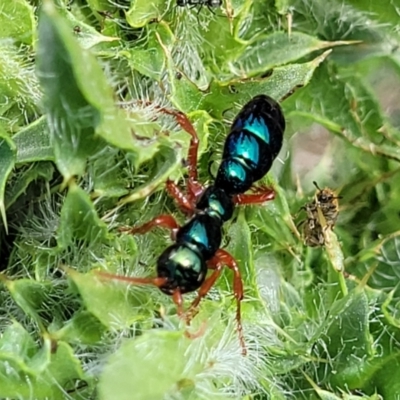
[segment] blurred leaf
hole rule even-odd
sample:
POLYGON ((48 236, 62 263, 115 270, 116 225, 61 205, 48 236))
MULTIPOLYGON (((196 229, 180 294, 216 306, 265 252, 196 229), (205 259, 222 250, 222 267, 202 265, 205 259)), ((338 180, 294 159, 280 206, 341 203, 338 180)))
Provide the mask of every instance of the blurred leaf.
MULTIPOLYGON (((130 124, 126 119, 123 112, 115 107, 111 91, 99 66, 89 53, 79 48, 64 20, 58 15, 50 0, 45 0, 39 26, 38 73, 45 93, 46 105, 51 136, 51 142, 54 147, 55 157, 57 165, 64 177, 65 181, 69 181, 74 175, 81 175, 85 172, 86 159, 106 144, 101 139, 119 148, 132 151, 138 158, 138 163, 150 157, 157 148, 157 143, 147 147, 146 153, 138 153, 140 144, 134 142, 130 124), (69 82, 67 87, 64 82, 69 82)), ((135 131, 138 135, 152 127, 135 125, 135 131)), ((136 118, 135 122, 140 123, 136 118)))
POLYGON ((22 0, 16 0, 12 1, 6 1, 1 4, 0 21, 0 39, 7 39, 12 38, 26 44, 32 44, 33 40, 33 35, 35 31, 35 21, 34 10, 29 2, 22 0))
POLYGON ((16 163, 22 163, 49 160, 54 160, 54 152, 50 142, 49 131, 46 119, 42 117, 20 130, 20 131, 12 137, 17 149, 16 163))
POLYGON ((383 23, 396 24, 398 23, 398 14, 399 10, 396 1, 387 0, 383 0, 379 2, 372 2, 368 0, 349 0, 349 3, 354 7, 360 10, 367 12, 372 18, 377 20, 383 23))
POLYGON ((144 0, 138 0, 133 3, 129 9, 126 14, 126 19, 130 26, 137 28, 142 27, 153 20, 161 20, 162 15, 166 8, 166 2, 161 0, 156 0, 151 2, 144 0))
MULTIPOLYGON (((27 118, 31 118, 35 116, 37 111, 37 107, 41 96, 39 85, 33 66, 29 61, 26 52, 7 41, 0 45, 0 115, 6 116, 9 121, 10 129, 15 129, 16 124, 25 122, 27 118)), ((6 4, 12 5, 13 1, 6 4)))
POLYGON ((87 274, 81 274, 69 268, 67 271, 69 277, 75 284, 82 298, 86 309, 96 317, 105 326, 111 330, 119 330, 131 326, 134 322, 142 320, 149 316, 152 312, 153 308, 146 305, 148 298, 140 288, 133 288, 131 291, 127 283, 113 282, 109 279, 96 275, 92 272, 87 274))
POLYGON ((165 55, 158 39, 158 36, 163 43, 169 43, 174 39, 173 34, 169 27, 164 23, 160 23, 152 26, 147 29, 147 39, 144 45, 139 47, 133 48, 128 50, 124 50, 119 54, 126 56, 129 61, 130 66, 144 75, 156 80, 160 82, 165 66, 165 55))
POLYGON ((58 343, 56 350, 53 352, 49 340, 44 340, 43 347, 39 350, 30 336, 19 324, 14 322, 13 324, 8 326, 2 336, 0 343, 0 396, 4 398, 9 397, 13 397, 28 398, 33 397, 38 399, 51 398, 56 400, 64 398, 66 386, 71 384, 75 380, 83 378, 83 373, 79 362, 74 356, 70 348, 67 344, 62 342, 58 343))
POLYGON ((6 198, 5 202, 8 208, 12 206, 17 200, 20 196, 24 194, 26 190, 31 183, 36 181, 41 178, 47 182, 52 178, 54 171, 54 165, 49 162, 43 162, 32 165, 32 167, 18 175, 16 181, 14 181, 7 187, 6 198))
POLYGON ((384 399, 395 399, 400 392, 400 353, 397 351, 385 360, 387 361, 371 379, 370 386, 375 386, 378 392, 378 393, 382 395, 384 399))
POLYGON ((5 193, 6 183, 9 176, 11 172, 14 167, 15 159, 15 146, 12 140, 8 138, 6 134, 2 132, 0 127, 0 212, 1 216, 6 232, 8 232, 8 229, 6 216, 5 193))
POLYGON ((44 331, 44 327, 43 320, 39 314, 43 309, 45 303, 51 290, 51 286, 48 282, 44 283, 29 279, 24 279, 10 280, 3 277, 3 281, 14 300, 18 305, 29 317, 33 319, 42 331, 44 331))
POLYGON ((86 311, 79 311, 59 330, 51 333, 51 338, 57 341, 61 340, 72 343, 87 344, 95 344, 99 342, 105 330, 105 328, 94 315, 86 311))
POLYGON ((213 115, 220 118, 224 115, 224 111, 234 108, 236 104, 244 104, 251 98, 262 93, 267 94, 276 100, 280 100, 289 94, 296 88, 308 84, 315 70, 324 60, 331 51, 327 51, 312 61, 304 64, 291 64, 287 66, 275 68, 271 76, 263 79, 257 79, 232 81, 227 84, 213 82, 210 88, 210 93, 203 97, 200 107, 203 109, 213 109, 213 115))
POLYGON ((291 98, 285 104, 291 115, 296 116, 307 117, 323 125, 328 129, 344 138, 350 143, 366 152, 376 155, 377 154, 398 160, 400 159, 396 146, 384 137, 382 130, 385 124, 379 104, 373 94, 365 86, 358 76, 332 76, 329 70, 331 67, 321 67, 316 74, 311 85, 291 98), (327 94, 321 99, 314 97, 324 87, 327 94))
POLYGON ((281 66, 290 62, 295 61, 315 51, 337 46, 352 44, 349 42, 344 41, 330 42, 320 41, 313 37, 299 32, 295 32, 291 34, 284 32, 276 32, 266 36, 261 36, 245 46, 245 50, 234 64, 233 68, 238 75, 246 76, 264 73, 277 66, 281 66))
MULTIPOLYGON (((253 256, 251 237, 250 230, 245 218, 245 214, 243 209, 241 209, 238 214, 235 224, 231 224, 228 233, 229 241, 230 243, 228 247, 229 251, 235 258, 238 264, 245 286, 251 288, 248 294, 248 297, 254 297, 256 291, 255 276, 255 266, 253 256)), ((229 284, 228 290, 232 290, 233 286, 232 284, 233 280, 233 271, 227 271, 226 274, 229 284)))
POLYGON ((60 223, 57 236, 57 241, 60 248, 65 248, 70 245, 76 240, 83 240, 90 244, 99 241, 103 241, 107 239, 108 228, 106 224, 100 220, 94 207, 87 193, 75 184, 69 186, 68 194, 63 205, 61 212, 60 223))
POLYGON ((113 397, 117 391, 119 400, 130 400, 134 392, 137 399, 160 399, 167 393, 175 397, 183 389, 182 385, 186 386, 190 382, 194 386, 193 376, 185 371, 187 362, 184 351, 187 347, 187 340, 183 340, 181 333, 162 331, 152 331, 135 340, 128 340, 110 357, 100 379, 100 399, 108 399, 113 397), (140 365, 139 369, 134 366, 140 365))

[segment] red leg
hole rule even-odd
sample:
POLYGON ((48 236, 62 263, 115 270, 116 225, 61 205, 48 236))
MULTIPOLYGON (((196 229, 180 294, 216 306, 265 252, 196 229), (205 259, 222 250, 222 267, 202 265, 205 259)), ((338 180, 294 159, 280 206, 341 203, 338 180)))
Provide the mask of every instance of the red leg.
POLYGON ((199 141, 198 136, 192 124, 186 116, 186 115, 180 112, 175 112, 171 114, 174 115, 181 128, 191 135, 191 139, 190 141, 187 161, 188 167, 188 172, 189 178, 187 183, 188 191, 188 197, 191 202, 194 203, 204 190, 203 186, 198 182, 197 164, 198 160, 198 153, 199 141))
POLYGON ((198 177, 197 172, 197 164, 199 140, 196 132, 192 124, 186 116, 182 112, 169 110, 165 109, 160 110, 167 114, 173 115, 180 126, 184 130, 191 135, 191 139, 189 147, 188 157, 187 161, 188 163, 188 167, 189 179, 197 182, 198 177))
POLYGON ((236 260, 226 251, 220 248, 209 262, 209 263, 217 266, 222 265, 226 266, 233 271, 234 275, 233 282, 234 295, 236 299, 237 303, 236 319, 237 323, 237 328, 239 339, 242 349, 242 354, 245 355, 247 354, 246 348, 244 340, 241 319, 241 301, 243 298, 243 284, 238 266, 236 260))
MULTIPOLYGON (((195 204, 196 199, 200 196, 204 189, 202 185, 198 181, 197 165, 198 157, 198 153, 199 141, 198 136, 195 129, 192 124, 186 116, 182 112, 170 110, 164 108, 160 108, 160 111, 173 116, 181 127, 185 131, 190 134, 191 138, 189 146, 188 156, 187 161, 188 172, 189 178, 187 183, 188 191, 188 199, 190 203, 195 204)), ((178 204, 180 204, 178 199, 177 198, 178 204)), ((174 199, 176 197, 173 195, 174 199)))
POLYGON ((180 227, 172 215, 164 214, 154 218, 148 222, 143 225, 136 227, 130 228, 132 227, 123 227, 119 228, 119 231, 128 233, 133 234, 139 233, 140 234, 146 233, 154 227, 161 227, 169 229, 172 231, 172 237, 180 227))
POLYGON ((195 203, 188 195, 184 194, 174 182, 170 180, 167 180, 166 184, 166 188, 171 197, 173 197, 179 206, 182 210, 190 215, 192 215, 195 211, 196 204, 195 203))
POLYGON ((216 266, 214 265, 209 266, 210 269, 214 268, 213 273, 206 279, 198 290, 198 294, 195 300, 191 304, 186 314, 186 321, 189 325, 190 322, 194 317, 197 313, 197 308, 201 300, 204 298, 215 283, 222 271, 223 266, 224 265, 220 264, 216 266))
MULTIPOLYGON (((150 278, 144 278, 130 277, 119 275, 112 274, 105 272, 100 271, 96 273, 100 278, 110 280, 116 280, 126 282, 130 284, 143 285, 153 285, 159 288, 163 286, 168 282, 168 278, 164 277, 150 278)), ((177 314, 182 317, 183 314, 183 302, 182 295, 179 289, 177 289, 172 293, 172 298, 177 307, 177 314)))
MULTIPOLYGON (((189 190, 192 191, 193 189, 192 195, 196 195, 196 191, 202 192, 202 185, 198 182, 197 165, 199 140, 195 129, 185 114, 179 111, 173 110, 158 106, 156 107, 159 111, 169 115, 173 116, 182 129, 191 135, 187 163, 188 161, 188 169, 190 184, 189 190)), ((147 105, 152 103, 146 102, 141 102, 147 105)))
POLYGON ((166 284, 168 279, 163 277, 163 278, 159 277, 155 278, 143 278, 131 277, 120 275, 111 274, 106 272, 100 271, 96 272, 96 274, 101 278, 109 280, 116 280, 138 285, 153 285, 157 287, 161 287, 166 284))
POLYGON ((209 260, 207 264, 210 269, 214 269, 213 273, 208 277, 199 289, 197 298, 192 303, 188 311, 188 322, 195 315, 194 311, 199 304, 201 300, 209 291, 221 274, 223 266, 226 266, 233 271, 234 275, 233 284, 234 293, 237 303, 237 310, 236 314, 237 328, 243 356, 247 354, 243 333, 241 321, 241 301, 243 298, 243 285, 239 269, 235 259, 227 252, 223 249, 219 249, 211 260, 209 260))
POLYGON ((173 292, 172 297, 172 298, 177 307, 177 312, 178 316, 182 316, 183 314, 183 302, 182 295, 179 289, 178 288, 173 292))
POLYGON ((258 204, 263 203, 267 201, 273 200, 275 197, 275 191, 267 187, 262 186, 258 186, 251 189, 256 193, 248 194, 239 194, 234 197, 234 203, 238 205, 243 205, 258 204))

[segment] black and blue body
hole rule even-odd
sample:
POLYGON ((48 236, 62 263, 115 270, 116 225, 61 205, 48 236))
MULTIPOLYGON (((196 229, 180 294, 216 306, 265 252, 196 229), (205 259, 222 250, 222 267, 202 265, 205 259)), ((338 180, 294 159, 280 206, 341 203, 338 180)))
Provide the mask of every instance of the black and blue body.
POLYGON ((220 246, 222 238, 222 225, 223 221, 217 215, 213 215, 206 212, 200 212, 178 230, 176 237, 176 243, 169 247, 162 253, 157 262, 157 276, 167 278, 166 284, 159 287, 164 293, 171 295, 178 288, 181 294, 193 291, 199 288, 204 281, 208 270, 207 261, 213 257, 220 246))
MULTIPOLYGON (((196 131, 186 116, 180 112, 161 109, 166 114, 173 115, 182 128, 191 135, 187 161, 188 169, 187 190, 185 194, 173 181, 166 181, 166 189, 185 212, 189 212, 192 218, 181 227, 173 216, 168 214, 158 216, 141 226, 120 230, 133 234, 147 232, 154 227, 163 227, 171 230, 174 243, 162 252, 157 261, 157 277, 151 278, 128 277, 99 272, 104 278, 115 279, 136 284, 151 284, 172 297, 179 315, 185 317, 188 324, 201 300, 208 292, 221 274, 223 267, 227 267, 233 272, 233 292, 237 303, 236 314, 237 328, 243 356, 246 352, 241 321, 241 302, 244 290, 239 267, 235 259, 221 247, 223 223, 231 219, 236 205, 259 204, 274 198, 274 190, 265 187, 253 185, 268 172, 282 145, 285 121, 279 104, 267 95, 259 95, 250 100, 241 110, 233 122, 225 143, 221 162, 214 183, 205 188, 197 179, 197 157, 199 141, 196 131), (186 314, 183 311, 182 294, 198 290, 198 294, 186 314), (253 187, 253 192, 249 194, 244 193, 253 187), (208 270, 214 271, 207 277, 208 270)), ((220 4, 218 0, 178 0, 178 5, 213 5, 220 4)))
POLYGON ((279 104, 271 98, 265 95, 258 95, 245 105, 235 119, 225 143, 221 164, 216 177, 215 186, 223 190, 229 195, 244 193, 257 181, 261 179, 270 169, 282 146, 283 134, 285 127, 285 121, 279 104))
POLYGON ((178 229, 176 236, 175 244, 167 248, 158 259, 157 266, 157 276, 167 278, 167 282, 159 289, 168 294, 172 294, 177 290, 184 293, 198 289, 204 281, 207 273, 207 262, 215 255, 221 244, 223 223, 227 221, 232 217, 235 204, 234 196, 245 192, 268 172, 282 145, 285 121, 279 104, 271 98, 265 95, 260 95, 255 97, 243 107, 235 119, 225 142, 222 158, 214 184, 206 188, 196 204, 196 212, 190 221, 178 229))

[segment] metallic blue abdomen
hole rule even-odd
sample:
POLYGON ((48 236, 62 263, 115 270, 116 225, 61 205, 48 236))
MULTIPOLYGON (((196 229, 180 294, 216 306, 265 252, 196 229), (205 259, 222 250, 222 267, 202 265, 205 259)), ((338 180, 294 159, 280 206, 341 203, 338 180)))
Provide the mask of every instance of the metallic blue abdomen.
POLYGON ((276 101, 269 97, 264 95, 260 95, 255 97, 243 107, 241 111, 233 122, 231 131, 226 140, 223 153, 222 161, 217 174, 215 185, 225 191, 228 195, 233 195, 245 192, 258 180, 262 178, 268 171, 281 148, 283 139, 283 134, 285 127, 285 121, 280 106, 276 101))

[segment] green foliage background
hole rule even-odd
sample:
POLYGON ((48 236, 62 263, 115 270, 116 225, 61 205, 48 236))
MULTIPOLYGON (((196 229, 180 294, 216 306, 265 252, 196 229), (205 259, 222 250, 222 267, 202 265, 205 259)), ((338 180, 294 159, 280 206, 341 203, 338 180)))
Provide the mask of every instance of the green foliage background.
POLYGON ((0 4, 0 331, 0 397, 26 399, 360 399, 397 399, 400 394, 400 228, 400 149, 400 41, 398 0, 224 0, 223 6, 214 10, 176 7, 173 0, 13 0, 0 4), (199 168, 202 182, 210 180, 208 165, 215 172, 230 121, 247 100, 263 92, 281 101, 287 121, 284 149, 266 181, 277 191, 277 198, 264 206, 241 208, 227 225, 224 246, 238 260, 244 280, 243 323, 248 355, 242 356, 235 329, 231 274, 226 272, 205 300, 189 329, 178 319, 172 300, 153 287, 133 287, 99 279, 93 271, 103 270, 124 275, 154 276, 154 261, 170 240, 165 233, 157 231, 141 236, 119 234, 117 227, 142 223, 159 214, 169 212, 184 220, 162 186, 167 178, 182 180, 189 137, 171 117, 159 112, 159 106, 184 111, 195 125, 201 141, 199 168), (328 249, 305 249, 296 227, 302 217, 298 211, 313 195, 312 180, 341 192, 341 214, 335 231, 338 238, 328 249), (197 339, 187 339, 185 330, 203 332, 197 339))

